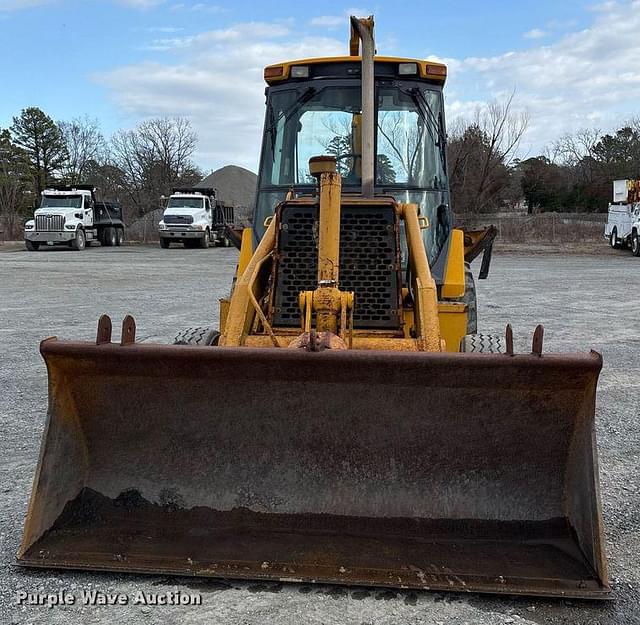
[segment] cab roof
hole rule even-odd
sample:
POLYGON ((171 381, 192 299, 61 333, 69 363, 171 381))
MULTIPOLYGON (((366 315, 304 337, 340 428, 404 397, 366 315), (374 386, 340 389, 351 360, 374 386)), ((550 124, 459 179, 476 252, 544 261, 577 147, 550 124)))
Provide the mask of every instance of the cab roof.
MULTIPOLYGON (((358 76, 359 72, 357 66, 361 65, 361 56, 337 56, 335 57, 320 57, 281 62, 265 67, 264 74, 265 81, 270 85, 274 85, 291 80, 321 78, 340 78, 358 76), (292 67, 309 67, 308 76, 292 76, 292 67)), ((415 79, 431 81, 442 84, 446 81, 447 67, 443 64, 435 61, 385 56, 374 56, 376 78, 380 76, 391 77, 395 76, 407 79, 415 79)))

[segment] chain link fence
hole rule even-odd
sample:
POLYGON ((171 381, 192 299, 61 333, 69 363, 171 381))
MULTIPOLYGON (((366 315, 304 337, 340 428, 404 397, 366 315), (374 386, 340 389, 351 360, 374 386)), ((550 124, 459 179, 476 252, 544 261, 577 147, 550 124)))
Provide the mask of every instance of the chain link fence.
POLYGON ((602 241, 607 217, 607 213, 543 213, 532 215, 512 215, 505 213, 472 215, 460 214, 455 215, 454 221, 456 226, 471 229, 494 225, 498 230, 497 240, 506 243, 538 243, 591 242, 602 241))

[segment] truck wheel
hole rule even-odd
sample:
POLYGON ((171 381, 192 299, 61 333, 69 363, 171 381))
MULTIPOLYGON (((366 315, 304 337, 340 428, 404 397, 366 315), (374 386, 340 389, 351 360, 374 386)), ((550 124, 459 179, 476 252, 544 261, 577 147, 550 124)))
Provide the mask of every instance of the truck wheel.
POLYGON ((160 247, 163 249, 168 249, 170 246, 170 240, 167 238, 160 237, 160 247))
POLYGON ((632 236, 631 243, 631 250, 633 255, 637 257, 640 257, 640 235, 636 232, 634 232, 632 236))
POLYGON ((173 340, 173 345, 216 346, 220 336, 220 332, 210 327, 190 327, 178 333, 173 340))
POLYGON ((207 229, 204 234, 202 238, 198 240, 198 244, 199 248, 206 249, 208 249, 210 245, 210 231, 207 229))
POLYGON ((611 233, 610 238, 610 244, 611 248, 615 249, 619 249, 623 246, 622 245, 618 240, 617 235, 617 230, 618 229, 614 228, 611 233))
POLYGON ((115 246, 117 243, 117 236, 115 230, 115 228, 111 227, 107 227, 104 231, 104 246, 115 246))
POLYGON ((27 250, 30 251, 36 251, 38 250, 40 246, 39 242, 34 242, 29 240, 25 240, 25 245, 27 250))
POLYGON ((462 338, 460 346, 460 352, 504 353, 505 352, 504 338, 498 335, 478 334, 467 334, 462 338))
POLYGON ((116 246, 122 246, 124 242, 124 229, 119 227, 117 228, 116 229, 116 246))
POLYGON ((76 231, 76 235, 74 239, 70 243, 71 249, 78 251, 84 250, 86 246, 86 236, 82 228, 78 228, 76 231))

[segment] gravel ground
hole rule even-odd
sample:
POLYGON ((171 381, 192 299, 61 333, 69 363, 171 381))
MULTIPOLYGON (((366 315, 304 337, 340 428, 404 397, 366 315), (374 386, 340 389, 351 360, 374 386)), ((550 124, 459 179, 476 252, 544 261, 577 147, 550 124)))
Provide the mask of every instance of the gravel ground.
POLYGON ((519 349, 527 349, 535 323, 546 325, 545 348, 550 351, 597 350, 604 355, 605 365, 599 387, 597 421, 608 558, 616 599, 605 603, 421 592, 395 592, 371 589, 98 574, 20 569, 14 565, 33 476, 46 409, 46 372, 37 350, 40 339, 54 334, 62 338, 93 339, 98 316, 105 311, 118 323, 129 312, 136 316, 139 339, 167 342, 180 327, 216 322, 218 298, 227 293, 238 254, 232 249, 190 250, 161 250, 155 247, 93 248, 81 253, 49 249, 36 254, 11 246, 0 252, 0 423, 0 623, 138 623, 231 624, 346 623, 363 624, 412 623, 499 624, 503 623, 640 624, 640 363, 638 357, 640 261, 627 253, 571 256, 497 252, 489 279, 479 283, 479 325, 482 332, 502 332, 506 320, 513 324, 519 349), (104 607, 66 606, 53 608, 17 605, 18 592, 55 593, 65 590, 79 597, 82 589, 133 595, 138 591, 198 593, 203 605, 185 607, 132 605, 104 607))

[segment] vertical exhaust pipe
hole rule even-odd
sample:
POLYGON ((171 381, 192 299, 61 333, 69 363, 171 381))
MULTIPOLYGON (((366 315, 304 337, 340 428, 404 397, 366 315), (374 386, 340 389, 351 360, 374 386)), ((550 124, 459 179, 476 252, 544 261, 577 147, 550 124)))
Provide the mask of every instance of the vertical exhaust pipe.
POLYGON ((350 56, 357 56, 361 47, 361 58, 362 62, 361 79, 362 103, 362 197, 367 198, 374 198, 374 173, 375 169, 374 152, 375 125, 374 121, 375 109, 374 56, 375 52, 374 29, 374 20, 372 15, 367 18, 359 18, 351 16, 350 56))

